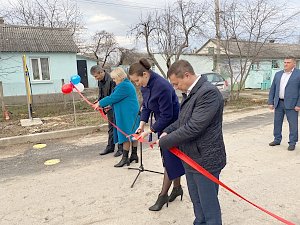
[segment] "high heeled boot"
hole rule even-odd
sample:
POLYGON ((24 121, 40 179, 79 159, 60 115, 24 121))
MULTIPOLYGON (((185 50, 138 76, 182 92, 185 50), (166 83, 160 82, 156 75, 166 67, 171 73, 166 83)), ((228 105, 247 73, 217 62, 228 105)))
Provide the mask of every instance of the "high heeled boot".
POLYGON ((166 204, 168 208, 168 198, 169 198, 167 194, 163 195, 161 195, 159 194, 158 198, 154 205, 149 208, 150 211, 160 211, 162 208, 164 204, 166 204))
POLYGON ((182 200, 183 194, 183 190, 181 186, 181 185, 177 187, 173 187, 173 189, 169 197, 169 202, 171 202, 175 200, 177 196, 181 196, 181 202, 182 200))
POLYGON ((116 167, 122 167, 126 164, 128 167, 130 164, 128 156, 129 151, 127 151, 123 149, 123 155, 121 161, 115 165, 113 166, 116 167))
POLYGON ((138 162, 137 147, 132 147, 132 150, 131 155, 129 159, 129 161, 130 163, 134 161, 136 162, 134 163, 138 163, 138 162))

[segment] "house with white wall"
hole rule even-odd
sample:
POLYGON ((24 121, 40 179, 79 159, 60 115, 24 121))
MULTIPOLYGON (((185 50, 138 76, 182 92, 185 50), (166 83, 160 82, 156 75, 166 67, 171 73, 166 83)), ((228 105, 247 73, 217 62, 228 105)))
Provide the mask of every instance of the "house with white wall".
MULTIPOLYGON (((265 43, 260 51, 259 55, 255 63, 251 65, 249 63, 250 69, 249 74, 247 79, 245 83, 245 88, 261 88, 264 83, 266 88, 270 87, 272 81, 276 72, 283 69, 283 62, 285 57, 289 55, 293 55, 297 59, 297 68, 299 68, 300 50, 300 44, 292 44, 278 43, 271 41, 269 43, 265 43)), ((242 41, 238 41, 235 39, 230 40, 221 40, 220 47, 220 62, 221 74, 225 77, 230 77, 229 73, 228 60, 226 53, 230 56, 233 66, 232 67, 234 71, 235 76, 239 76, 239 69, 240 57, 245 58, 247 53, 248 48, 249 50, 256 48, 255 44, 259 46, 259 44, 252 42, 242 41), (249 44, 251 45, 249 49, 249 44)), ((217 39, 209 39, 200 49, 195 52, 200 56, 206 56, 213 59, 216 55, 217 43, 217 39)))

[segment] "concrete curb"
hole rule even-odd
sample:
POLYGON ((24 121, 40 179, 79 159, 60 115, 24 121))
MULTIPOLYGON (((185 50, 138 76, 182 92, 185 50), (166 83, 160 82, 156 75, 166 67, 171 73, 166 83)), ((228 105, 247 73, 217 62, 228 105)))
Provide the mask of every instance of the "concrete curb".
POLYGON ((30 143, 39 143, 43 141, 51 139, 66 138, 71 137, 88 134, 97 131, 103 132, 107 131, 107 124, 102 124, 104 125, 96 126, 90 126, 75 128, 63 130, 55 131, 40 133, 26 135, 9 137, 4 138, 0 138, 0 146, 7 146, 19 144, 30 143))

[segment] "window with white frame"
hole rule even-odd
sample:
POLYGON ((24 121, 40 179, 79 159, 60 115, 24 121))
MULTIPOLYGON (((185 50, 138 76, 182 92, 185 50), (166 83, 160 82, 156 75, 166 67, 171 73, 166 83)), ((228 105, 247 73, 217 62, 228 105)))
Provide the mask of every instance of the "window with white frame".
POLYGON ((47 58, 31 58, 31 63, 33 78, 34 81, 39 81, 50 80, 49 65, 49 59, 47 58))

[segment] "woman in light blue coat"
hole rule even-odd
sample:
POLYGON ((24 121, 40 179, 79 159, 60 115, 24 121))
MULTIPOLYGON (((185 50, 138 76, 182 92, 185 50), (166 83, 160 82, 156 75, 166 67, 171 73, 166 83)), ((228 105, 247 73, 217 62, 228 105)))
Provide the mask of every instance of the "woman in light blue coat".
MULTIPOLYGON (((122 68, 118 67, 110 73, 113 80, 116 84, 115 88, 111 95, 106 97, 99 101, 99 106, 102 108, 106 108, 110 106, 113 108, 116 124, 119 128, 127 134, 131 134, 135 132, 139 124, 135 121, 139 121, 138 115, 139 109, 139 105, 135 88, 131 81, 127 78, 127 74, 125 72, 122 68)), ((122 133, 115 128, 114 129, 114 135, 113 135, 115 143, 123 144, 123 156, 120 162, 113 166, 117 167, 123 167, 124 165, 128 165, 133 161, 138 162, 137 149, 137 141, 132 141, 132 137, 127 137, 122 133), (132 152, 130 158, 128 157, 130 146, 132 144, 132 152)))

